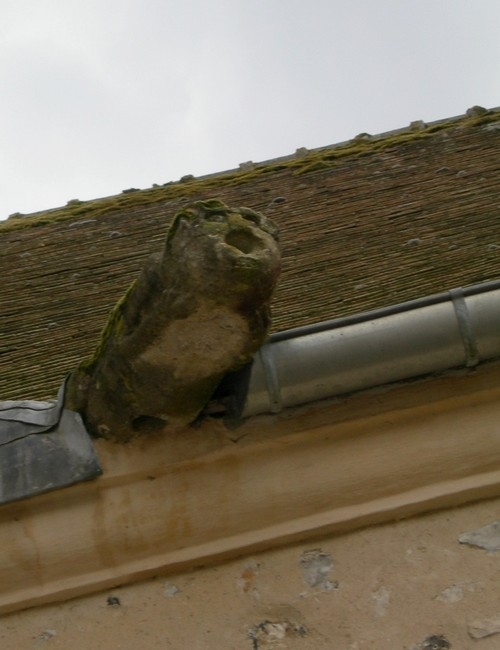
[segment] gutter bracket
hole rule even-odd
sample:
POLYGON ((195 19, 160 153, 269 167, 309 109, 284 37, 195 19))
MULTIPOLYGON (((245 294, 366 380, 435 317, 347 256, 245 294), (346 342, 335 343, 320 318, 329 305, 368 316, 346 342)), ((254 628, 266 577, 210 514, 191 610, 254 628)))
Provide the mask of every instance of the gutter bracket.
POLYGON ((469 312, 462 288, 457 288, 449 291, 457 320, 459 329, 463 344, 465 353, 465 367, 470 368, 475 367, 480 362, 476 337, 473 328, 469 312))
POLYGON ((283 410, 283 404, 279 380, 275 362, 272 352, 272 344, 266 344, 260 348, 258 353, 260 357, 265 377, 270 403, 270 412, 277 413, 283 410))

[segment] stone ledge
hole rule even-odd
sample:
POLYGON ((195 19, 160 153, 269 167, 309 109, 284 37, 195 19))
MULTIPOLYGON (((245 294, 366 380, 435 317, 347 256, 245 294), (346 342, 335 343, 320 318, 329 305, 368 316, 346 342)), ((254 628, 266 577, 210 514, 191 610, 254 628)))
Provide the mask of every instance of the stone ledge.
POLYGON ((221 424, 213 421, 177 434, 136 440, 125 446, 98 440, 97 449, 105 475, 95 481, 5 506, 0 511, 0 613, 49 602, 60 601, 86 593, 283 544, 329 534, 500 494, 500 381, 500 364, 494 363, 461 377, 446 377, 405 385, 384 393, 374 392, 352 396, 342 402, 316 405, 279 416, 254 417, 235 432, 227 432, 221 424))

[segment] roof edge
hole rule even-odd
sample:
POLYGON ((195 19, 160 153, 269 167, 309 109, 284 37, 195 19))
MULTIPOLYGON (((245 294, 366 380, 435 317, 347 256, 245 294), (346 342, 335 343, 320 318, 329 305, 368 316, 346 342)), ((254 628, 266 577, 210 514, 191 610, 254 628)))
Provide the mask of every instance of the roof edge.
POLYGON ((162 185, 155 184, 150 188, 139 189, 131 188, 123 191, 119 194, 83 201, 76 199, 69 200, 66 205, 28 214, 16 213, 12 214, 5 220, 0 222, 0 233, 72 219, 94 218, 126 208, 138 207, 205 191, 210 192, 222 186, 247 182, 265 173, 278 171, 282 168, 291 168, 298 175, 323 169, 333 166, 337 159, 352 156, 366 155, 379 149, 388 146, 429 137, 440 131, 462 124, 474 126, 500 120, 500 107, 488 109, 476 106, 467 110, 465 114, 426 123, 420 120, 411 122, 409 126, 384 132, 374 135, 362 133, 349 140, 321 147, 310 149, 303 147, 297 149, 295 153, 255 163, 251 161, 241 163, 239 167, 199 176, 185 175, 178 181, 170 181, 162 185))

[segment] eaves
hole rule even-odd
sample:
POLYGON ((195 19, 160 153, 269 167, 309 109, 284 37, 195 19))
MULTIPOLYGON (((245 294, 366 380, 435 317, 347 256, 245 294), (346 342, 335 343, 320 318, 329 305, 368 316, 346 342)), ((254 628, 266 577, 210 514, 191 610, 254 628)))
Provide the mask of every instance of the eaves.
POLYGON ((104 474, 94 481, 9 504, 0 508, 0 612, 7 612, 147 578, 160 573, 173 572, 280 545, 329 534, 500 494, 500 361, 489 361, 473 368, 451 371, 436 377, 400 383, 286 409, 282 413, 254 415, 232 430, 218 420, 207 420, 197 428, 159 433, 122 445, 103 440, 94 442, 104 474))

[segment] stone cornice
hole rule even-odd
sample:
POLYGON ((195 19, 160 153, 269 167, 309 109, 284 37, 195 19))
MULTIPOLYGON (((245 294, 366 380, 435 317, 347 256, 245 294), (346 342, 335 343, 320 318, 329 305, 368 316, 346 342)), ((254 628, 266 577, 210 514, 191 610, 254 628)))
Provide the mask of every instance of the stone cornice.
POLYGON ((469 373, 398 386, 387 392, 373 391, 330 403, 318 404, 276 416, 258 416, 231 432, 215 421, 175 434, 138 439, 125 446, 99 440, 96 447, 105 473, 95 481, 4 506, 0 512, 0 613, 67 598, 167 572, 172 572, 282 544, 315 537, 500 494, 500 387, 500 363, 491 363, 469 373))

